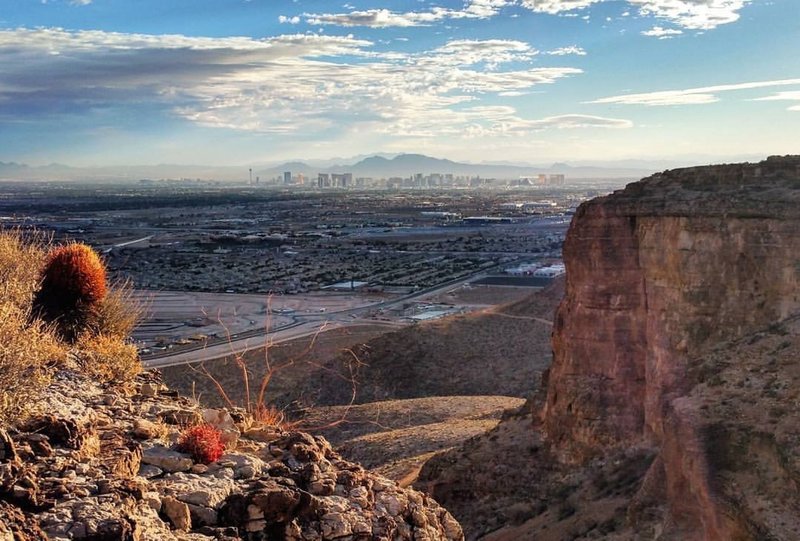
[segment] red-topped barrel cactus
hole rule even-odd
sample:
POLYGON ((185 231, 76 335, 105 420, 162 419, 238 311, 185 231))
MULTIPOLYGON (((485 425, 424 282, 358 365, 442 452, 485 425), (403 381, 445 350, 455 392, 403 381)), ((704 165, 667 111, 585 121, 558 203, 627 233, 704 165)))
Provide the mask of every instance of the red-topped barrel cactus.
POLYGON ((222 441, 222 434, 220 430, 209 424, 202 424, 193 426, 185 430, 180 437, 177 448, 181 452, 190 454, 195 461, 203 464, 207 464, 219 460, 224 453, 225 449, 225 445, 222 441))
POLYGON ((48 322, 53 322, 64 339, 68 341, 74 341, 86 325, 89 317, 105 297, 107 291, 105 266, 96 252, 90 247, 80 242, 54 248, 48 255, 41 277, 41 284, 33 303, 33 314, 48 322))

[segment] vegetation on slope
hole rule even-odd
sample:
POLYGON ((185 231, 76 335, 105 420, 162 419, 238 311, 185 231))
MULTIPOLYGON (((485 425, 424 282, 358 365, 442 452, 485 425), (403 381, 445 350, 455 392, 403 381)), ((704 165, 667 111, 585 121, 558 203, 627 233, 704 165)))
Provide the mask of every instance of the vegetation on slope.
POLYGON ((130 303, 127 286, 110 288, 111 293, 106 295, 105 269, 97 255, 86 245, 52 246, 42 234, 25 234, 17 230, 0 230, 0 426, 19 421, 36 401, 37 395, 47 383, 54 370, 71 354, 78 359, 88 372, 103 381, 129 380, 139 372, 139 363, 135 348, 125 341, 142 310, 130 303), (81 254, 77 259, 78 268, 63 254, 71 252, 81 254), (58 314, 57 307, 62 306, 63 312, 58 314), (89 262, 88 273, 83 266, 89 262))

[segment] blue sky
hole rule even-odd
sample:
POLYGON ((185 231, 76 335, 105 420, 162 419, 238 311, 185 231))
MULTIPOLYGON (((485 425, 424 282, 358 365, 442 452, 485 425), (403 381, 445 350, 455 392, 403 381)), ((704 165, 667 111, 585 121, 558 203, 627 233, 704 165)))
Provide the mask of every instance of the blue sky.
POLYGON ((177 163, 215 165, 234 165, 342 157, 381 152, 417 152, 464 161, 579 162, 632 159, 721 160, 800 152, 800 6, 797 0, 443 0, 437 1, 191 0, 0 0, 0 161, 94 165, 177 163))

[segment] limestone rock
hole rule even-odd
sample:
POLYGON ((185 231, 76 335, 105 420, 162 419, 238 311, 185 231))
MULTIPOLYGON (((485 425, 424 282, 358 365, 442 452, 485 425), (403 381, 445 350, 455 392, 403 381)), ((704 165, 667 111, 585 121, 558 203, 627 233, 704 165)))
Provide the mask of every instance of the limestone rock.
POLYGON ((162 434, 162 430, 159 425, 145 419, 138 419, 134 421, 132 433, 135 438, 143 440, 148 440, 156 438, 162 434))
POLYGON ((201 410, 198 405, 162 389, 157 375, 151 372, 139 375, 140 394, 125 388, 116 393, 68 367, 58 372, 41 400, 52 414, 38 419, 13 436, 0 432, 0 540, 23 531, 13 541, 40 539, 98 541, 251 541, 283 537, 300 541, 323 541, 331 536, 352 535, 362 539, 461 541, 461 532, 441 507, 341 459, 324 439, 301 433, 275 432, 268 443, 249 439, 211 465, 196 465, 191 458, 155 441, 164 430, 158 423, 174 423, 179 427, 206 419, 239 436, 236 419, 224 410, 201 410), (417 519, 426 516, 424 524, 417 519))
POLYGON ((40 528, 36 520, 26 515, 19 509, 5 502, 0 501, 0 540, 5 541, 46 541, 47 538, 45 534, 40 528))
POLYGON ((161 500, 163 513, 167 516, 174 527, 179 530, 186 531, 191 530, 191 519, 189 509, 186 503, 180 501, 170 496, 166 496, 161 500))
POLYGON ((195 462, 187 455, 169 449, 161 445, 155 445, 144 449, 141 461, 143 463, 155 466, 167 472, 181 472, 190 470, 195 462))
POLYGON ((230 479, 217 477, 212 475, 201 475, 186 473, 175 473, 163 477, 157 481, 157 485, 164 491, 175 495, 178 500, 191 504, 212 508, 218 508, 236 488, 235 483, 230 479))

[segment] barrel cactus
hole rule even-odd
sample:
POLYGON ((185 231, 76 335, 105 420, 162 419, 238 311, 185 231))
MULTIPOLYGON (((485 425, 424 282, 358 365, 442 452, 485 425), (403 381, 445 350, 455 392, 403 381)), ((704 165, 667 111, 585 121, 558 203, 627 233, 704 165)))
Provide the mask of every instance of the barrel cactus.
POLYGON ((85 328, 91 316, 106 296, 107 291, 105 266, 96 252, 90 247, 80 242, 54 248, 48 255, 41 277, 41 284, 33 302, 33 314, 47 322, 54 323, 57 330, 63 339, 73 343, 85 328))

